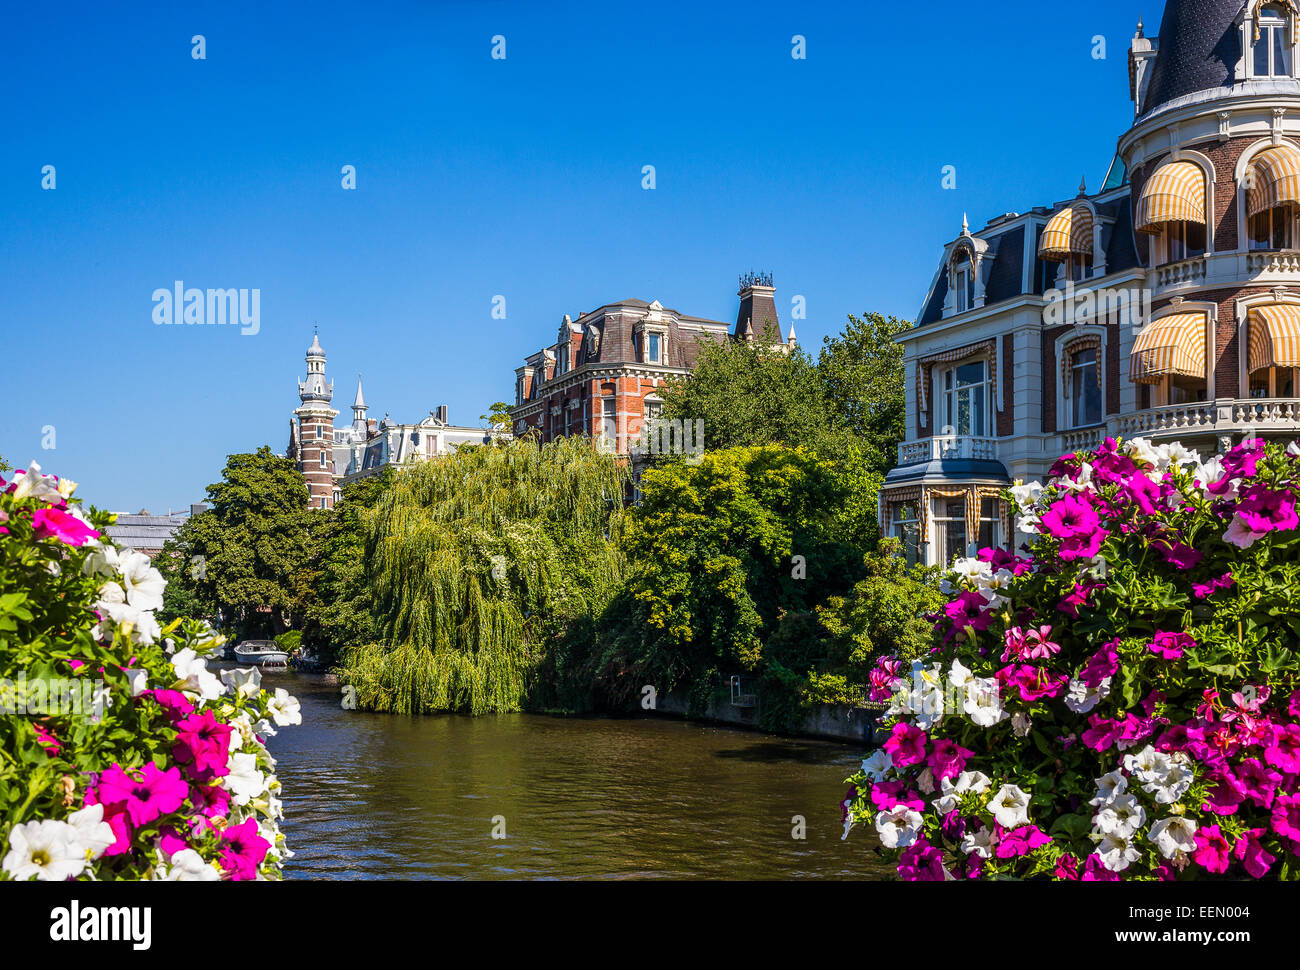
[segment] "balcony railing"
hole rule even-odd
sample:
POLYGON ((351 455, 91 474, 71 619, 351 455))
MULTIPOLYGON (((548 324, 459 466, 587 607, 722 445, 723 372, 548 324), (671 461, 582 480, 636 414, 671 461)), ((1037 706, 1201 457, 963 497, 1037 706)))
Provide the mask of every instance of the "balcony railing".
POLYGON ((903 442, 898 445, 898 465, 908 465, 933 460, 964 459, 997 459, 997 438, 956 435, 949 435, 903 442))
POLYGON ((1272 429, 1289 430, 1300 430, 1300 399, 1242 399, 1234 402, 1232 419, 1234 424, 1246 425, 1253 429, 1266 430, 1272 429))
POLYGON ((1096 449, 1100 445, 1107 435, 1107 428, 1104 424, 1093 427, 1076 430, 1065 431, 1059 435, 1060 450, 1063 454, 1096 449))
POLYGON ((1204 279, 1206 275, 1206 259, 1203 255, 1164 265, 1155 268, 1154 273, 1155 278, 1154 287, 1159 288, 1185 283, 1193 283, 1204 279))
POLYGON ((1154 433, 1204 430, 1213 432, 1219 410, 1214 402, 1193 402, 1191 403, 1159 407, 1119 416, 1117 432, 1124 438, 1140 437, 1154 433))
POLYGON ((1247 253, 1247 263, 1248 271, 1252 274, 1269 273, 1300 273, 1300 251, 1292 250, 1280 250, 1276 251, 1256 251, 1247 253))

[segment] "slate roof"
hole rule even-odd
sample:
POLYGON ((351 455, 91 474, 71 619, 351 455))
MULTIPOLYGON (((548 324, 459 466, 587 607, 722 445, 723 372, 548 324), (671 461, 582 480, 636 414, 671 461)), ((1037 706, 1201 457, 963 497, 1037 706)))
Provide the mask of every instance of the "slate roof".
POLYGON ((1232 22, 1244 5, 1244 0, 1167 0, 1158 35, 1158 50, 1141 112, 1145 114, 1164 104, 1186 95, 1227 85, 1233 82, 1232 67, 1240 56, 1239 36, 1232 22))
POLYGON ((150 549, 161 549, 164 543, 176 533, 189 517, 185 515, 152 516, 119 514, 115 523, 107 528, 108 534, 119 548, 150 549))

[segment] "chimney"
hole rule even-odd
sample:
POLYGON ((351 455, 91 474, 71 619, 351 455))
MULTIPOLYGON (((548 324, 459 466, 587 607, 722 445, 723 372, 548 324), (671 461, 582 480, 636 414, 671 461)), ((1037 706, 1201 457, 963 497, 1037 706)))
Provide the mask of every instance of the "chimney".
POLYGON ((780 324, 775 304, 771 274, 756 274, 752 272, 739 277, 739 289, 740 305, 733 336, 747 341, 757 338, 761 339, 765 331, 769 326, 775 329, 779 340, 780 324))
POLYGON ((436 417, 442 424, 447 425, 448 423, 448 405, 439 405, 436 411, 436 417))

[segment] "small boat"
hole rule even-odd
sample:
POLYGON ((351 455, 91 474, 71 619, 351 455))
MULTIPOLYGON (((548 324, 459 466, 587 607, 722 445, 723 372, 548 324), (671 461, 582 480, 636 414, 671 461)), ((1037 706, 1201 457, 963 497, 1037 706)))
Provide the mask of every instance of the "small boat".
POLYGON ((261 666, 286 666, 289 658, 289 653, 283 650, 272 640, 247 640, 239 643, 234 649, 234 659, 239 662, 250 663, 261 666))

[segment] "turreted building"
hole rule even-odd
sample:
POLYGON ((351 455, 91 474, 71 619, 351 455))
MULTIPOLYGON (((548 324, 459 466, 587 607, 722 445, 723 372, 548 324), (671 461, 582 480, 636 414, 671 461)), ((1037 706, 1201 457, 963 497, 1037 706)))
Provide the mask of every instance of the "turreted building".
POLYGON ((464 444, 487 444, 500 433, 481 428, 453 426, 449 423, 447 405, 440 406, 419 422, 401 425, 387 416, 379 421, 369 418, 360 374, 352 406, 352 424, 337 429, 333 423, 339 412, 331 406, 334 383, 325 379, 326 356, 316 334, 306 356, 308 376, 298 384, 300 405, 293 413, 286 456, 295 461, 307 484, 311 508, 331 508, 338 500, 342 486, 363 477, 375 474, 387 465, 400 466, 444 454, 464 444))
POLYGON ((991 219, 977 231, 967 226, 947 245, 913 330, 901 337, 907 371, 907 435, 881 496, 882 529, 902 539, 910 557, 943 564, 980 546, 1016 543, 1000 493, 1013 479, 1041 479, 1057 455, 1096 446, 1106 435, 1180 441, 1204 451, 1223 450, 1244 436, 1295 436, 1300 426, 1300 78, 1297 72, 1300 6, 1295 0, 1168 0, 1158 36, 1149 38, 1140 22, 1129 52, 1129 92, 1135 111, 1100 190, 991 219))

